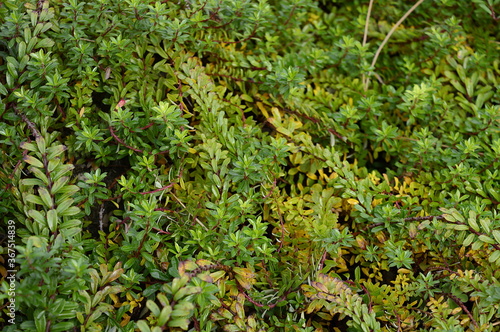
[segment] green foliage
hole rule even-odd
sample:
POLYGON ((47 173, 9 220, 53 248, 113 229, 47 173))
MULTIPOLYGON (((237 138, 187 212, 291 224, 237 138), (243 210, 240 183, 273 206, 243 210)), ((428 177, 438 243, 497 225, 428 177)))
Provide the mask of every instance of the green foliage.
POLYGON ((0 164, 0 197, 2 254, 0 307, 8 314, 10 260, 15 250, 15 325, 3 317, 0 323, 4 331, 345 331, 496 331, 500 321, 500 122, 498 1, 417 1, 414 6, 393 0, 369 1, 247 1, 225 0, 187 1, 6 1, 0 5, 0 164))

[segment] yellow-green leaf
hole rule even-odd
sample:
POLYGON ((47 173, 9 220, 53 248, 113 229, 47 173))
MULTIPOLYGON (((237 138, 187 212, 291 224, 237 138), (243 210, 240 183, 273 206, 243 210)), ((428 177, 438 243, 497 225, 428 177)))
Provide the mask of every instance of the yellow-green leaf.
POLYGON ((313 287, 319 291, 327 293, 329 292, 327 287, 323 284, 319 282, 313 281, 311 284, 313 287))
POLYGON ((52 146, 47 149, 48 157, 46 157, 50 160, 51 160, 56 157, 63 153, 63 152, 67 150, 67 148, 63 145, 55 145, 57 146, 52 146))
POLYGON ((136 323, 136 324, 140 331, 143 332, 151 332, 151 330, 148 324, 145 320, 141 320, 136 323))
POLYGON ((214 264, 214 263, 208 260, 204 259, 198 259, 197 261, 196 259, 196 264, 201 267, 204 266, 209 266, 214 264))
POLYGON ((151 312, 155 317, 159 317, 160 313, 161 312, 159 307, 155 302, 151 300, 147 300, 146 305, 146 306, 151 312))
POLYGON ((249 102, 253 102, 253 98, 246 94, 241 94, 240 96, 242 100, 248 101, 249 102))
POLYGON ((35 167, 42 168, 43 168, 43 164, 41 161, 34 157, 30 155, 27 155, 23 157, 23 161, 35 167))
POLYGON ((37 151, 37 147, 34 144, 26 142, 22 142, 20 145, 20 148, 24 150, 28 150, 33 152, 37 151))
POLYGON ((25 201, 33 203, 39 205, 44 205, 44 204, 40 197, 32 194, 29 194, 25 196, 25 201))
POLYGON ((453 227, 453 229, 461 231, 468 230, 469 228, 469 226, 468 225, 460 224, 454 224, 453 227))
POLYGON ((165 325, 170 318, 171 317, 172 309, 169 305, 167 305, 162 309, 160 313, 157 317, 158 325, 161 326, 165 325))
POLYGON ((46 150, 46 142, 43 136, 38 136, 36 140, 36 143, 38 147, 38 151, 42 153, 43 154, 45 154, 46 150))
POLYGON ((175 318, 177 319, 172 319, 168 321, 168 326, 173 327, 178 327, 184 330, 186 330, 188 329, 189 321, 187 318, 175 318))
POLYGON ((474 240, 476 235, 472 233, 470 233, 463 242, 462 245, 465 246, 469 246, 474 240))
POLYGON ((483 234, 479 236, 479 239, 483 242, 490 244, 494 244, 496 243, 495 240, 490 237, 487 236, 483 234))
POLYGON ((29 210, 28 213, 28 215, 41 225, 45 227, 47 226, 46 221, 45 215, 43 213, 45 212, 41 211, 33 210, 29 210))
POLYGON ((489 257, 488 260, 490 263, 497 262, 495 261, 500 260, 500 251, 498 250, 494 251, 489 257))
POLYGON ((477 223, 476 219, 477 215, 476 212, 475 212, 471 210, 469 213, 468 223, 473 230, 477 232, 481 231, 480 230, 479 226, 477 223))
POLYGON ((179 263, 179 268, 178 266, 179 273, 182 277, 186 272, 187 271, 191 271, 199 267, 198 266, 196 263, 195 263, 191 261, 183 261, 179 263))
POLYGON ((39 179, 43 182, 45 186, 47 186, 49 185, 49 181, 46 174, 42 170, 41 168, 31 167, 30 166, 30 171, 39 179))
POLYGON ((69 177, 65 176, 64 176, 55 181, 52 185, 51 189, 51 193, 54 195, 58 193, 60 189, 64 187, 65 184, 69 181, 69 177))
POLYGON ((64 210, 59 213, 59 210, 58 213, 61 216, 72 216, 77 214, 81 211, 80 210, 79 208, 75 206, 72 206, 64 210))
POLYGON ((38 190, 41 200, 42 198, 43 203, 46 207, 50 209, 53 205, 53 201, 51 196, 47 189, 43 187, 40 187, 38 190))
POLYGON ((55 232, 57 228, 59 221, 58 214, 57 216, 57 211, 54 209, 50 209, 47 213, 47 221, 49 228, 51 232, 55 232))
POLYGON ((500 230, 494 230, 493 229, 492 234, 497 243, 500 244, 500 230))
POLYGON ((23 179, 20 181, 22 185, 31 187, 36 186, 42 186, 46 185, 39 179, 33 178, 26 178, 28 179, 23 179))

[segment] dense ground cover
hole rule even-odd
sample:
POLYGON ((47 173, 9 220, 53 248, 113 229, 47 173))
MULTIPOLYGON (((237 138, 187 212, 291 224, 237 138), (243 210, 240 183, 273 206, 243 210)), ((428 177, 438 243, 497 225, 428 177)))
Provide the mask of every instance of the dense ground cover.
POLYGON ((2 331, 443 331, 498 331, 500 327, 500 179, 499 8, 497 0, 381 1, 241 0, 117 1, 5 1, 0 6, 0 161, 1 261, 2 289, 0 299, 2 331))

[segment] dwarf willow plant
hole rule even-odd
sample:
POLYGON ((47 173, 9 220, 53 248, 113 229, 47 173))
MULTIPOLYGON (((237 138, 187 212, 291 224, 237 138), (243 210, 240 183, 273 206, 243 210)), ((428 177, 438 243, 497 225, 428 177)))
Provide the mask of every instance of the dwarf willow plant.
POLYGON ((500 320, 500 189, 499 39, 497 1, 420 1, 404 5, 400 1, 222 0, 188 1, 6 1, 0 4, 0 138, 2 237, 2 279, 1 310, 9 315, 11 303, 15 303, 15 318, 0 318, 2 331, 328 331, 496 331, 500 320), (15 270, 15 301, 10 294, 9 271, 15 270), (15 268, 9 261, 15 243, 15 268))

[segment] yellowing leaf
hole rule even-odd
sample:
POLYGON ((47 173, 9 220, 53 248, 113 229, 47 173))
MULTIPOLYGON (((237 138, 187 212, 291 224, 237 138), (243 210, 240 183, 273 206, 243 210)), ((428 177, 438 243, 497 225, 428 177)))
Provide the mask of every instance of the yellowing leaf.
POLYGON ((360 235, 359 234, 356 238, 356 242, 361 249, 364 250, 365 250, 367 245, 368 245, 368 242, 360 235))
POLYGON ((410 274, 412 271, 408 269, 404 268, 400 268, 399 270, 398 268, 398 273, 401 274, 410 274))
POLYGON ((119 297, 115 294, 109 294, 109 296, 112 300, 114 304, 114 306, 118 308, 119 306, 120 308, 120 304, 119 297))
POLYGON ((122 327, 126 326, 129 322, 131 318, 131 316, 127 314, 125 314, 123 315, 123 319, 120 323, 121 328, 122 327))
POLYGON ((269 114, 264 106, 265 105, 261 102, 257 102, 256 104, 257 106, 265 117, 265 118, 269 118, 269 114))
POLYGON ((213 283, 214 281, 214 280, 211 275, 207 272, 203 273, 201 273, 197 275, 198 278, 208 283, 213 283))
POLYGON ((253 102, 253 98, 250 96, 246 94, 241 94, 240 97, 241 99, 249 102, 253 102))
POLYGON ((310 283, 314 288, 321 292, 327 293, 329 292, 327 287, 323 284, 319 282, 314 281, 310 283))
POLYGON ((236 267, 232 269, 236 274, 235 278, 242 287, 248 290, 256 281, 254 272, 247 268, 242 268, 236 267))
POLYGON ((214 281, 216 281, 223 277, 226 273, 225 271, 218 271, 214 272, 210 274, 214 281))
POLYGON ((315 173, 307 173, 307 177, 313 180, 317 180, 318 177, 317 176, 315 173))
POLYGON ((191 271, 197 268, 198 268, 197 264, 191 261, 183 261, 179 263, 179 268, 178 266, 179 274, 182 276, 184 276, 186 271, 191 271))
POLYGON ((43 164, 41 161, 34 157, 29 155, 27 155, 23 157, 23 161, 29 164, 39 168, 43 168, 43 164))
POLYGON ((201 267, 203 266, 207 266, 214 265, 214 263, 208 260, 202 259, 198 259, 196 262, 197 265, 201 267))

